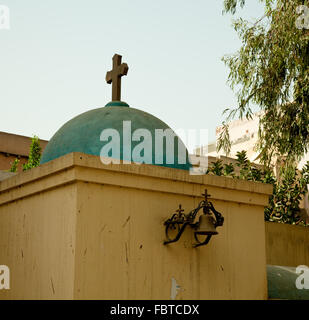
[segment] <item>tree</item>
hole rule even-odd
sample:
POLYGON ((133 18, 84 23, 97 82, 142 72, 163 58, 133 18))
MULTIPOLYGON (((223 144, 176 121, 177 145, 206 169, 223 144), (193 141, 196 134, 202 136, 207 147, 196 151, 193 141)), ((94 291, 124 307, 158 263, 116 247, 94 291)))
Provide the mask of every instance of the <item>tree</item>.
POLYGON ((15 172, 13 173, 17 172, 17 168, 20 161, 18 158, 15 158, 15 159, 9 171, 10 172, 15 172))
POLYGON ((224 175, 235 179, 239 179, 259 182, 273 185, 273 192, 270 197, 268 206, 264 210, 265 221, 294 224, 305 226, 309 226, 307 219, 302 215, 300 205, 301 200, 307 192, 307 186, 309 183, 309 160, 304 166, 300 172, 291 166, 283 167, 280 179, 277 179, 269 168, 260 168, 256 166, 256 164, 250 162, 247 157, 246 151, 243 151, 236 153, 236 164, 237 171, 232 163, 222 165, 222 160, 217 160, 210 163, 207 174, 220 176, 224 175))
POLYGON ((35 135, 32 139, 28 160, 23 166, 23 171, 25 171, 35 167, 39 166, 41 157, 41 149, 39 141, 39 138, 36 136, 35 135))
MULTIPOLYGON (((27 163, 23 164, 22 169, 23 167, 23 171, 25 171, 38 166, 40 165, 41 154, 41 150, 42 150, 40 146, 39 139, 36 135, 32 139, 27 163)), ((20 161, 20 159, 16 158, 13 163, 10 169, 9 168, 9 172, 17 172, 17 168, 20 161)))
MULTIPOLYGON (((309 150, 309 58, 309 0, 259 0, 264 3, 265 11, 264 16, 251 23, 241 18, 234 21, 233 25, 242 42, 241 48, 234 55, 226 56, 222 59, 230 70, 228 80, 229 85, 236 93, 238 104, 237 108, 224 110, 228 113, 226 120, 223 124, 223 130, 219 138, 218 149, 223 149, 229 154, 230 147, 227 122, 238 114, 240 118, 252 118, 252 106, 258 105, 262 111, 259 128, 259 138, 257 148, 260 152, 263 163, 268 165, 273 156, 284 156, 288 163, 293 163, 301 158, 309 150)), ((224 12, 234 14, 238 8, 245 6, 246 0, 224 0, 224 12)))

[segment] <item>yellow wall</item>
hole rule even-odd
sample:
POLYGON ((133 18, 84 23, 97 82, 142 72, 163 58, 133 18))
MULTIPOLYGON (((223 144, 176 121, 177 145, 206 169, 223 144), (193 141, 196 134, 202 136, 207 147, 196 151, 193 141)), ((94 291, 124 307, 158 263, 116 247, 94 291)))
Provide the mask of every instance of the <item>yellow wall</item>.
POLYGON ((309 228, 299 226, 284 224, 270 222, 266 222, 266 241, 267 263, 271 265, 276 265, 296 267, 300 265, 305 265, 309 266, 309 228))
POLYGON ((20 299, 26 298, 31 299, 39 297, 44 299, 55 298, 73 298, 74 262, 74 257, 76 206, 76 185, 72 184, 51 190, 0 206, 0 263, 9 266, 11 275, 11 289, 5 292, 0 289, 0 297, 20 299))
POLYGON ((215 176, 191 176, 185 171, 146 165, 103 165, 98 157, 73 153, 4 181, 0 185, 0 264, 8 265, 11 270, 11 289, 7 291, 0 290, 0 298, 26 299, 169 299, 174 296, 178 299, 267 299, 265 236, 263 206, 267 204, 272 187, 262 184, 215 176), (216 209, 225 216, 224 226, 218 228, 219 235, 213 237, 208 245, 200 248, 192 248, 193 238, 193 229, 186 230, 179 242, 164 246, 163 241, 165 237, 163 223, 181 203, 187 212, 194 208, 202 199, 201 194, 207 188, 216 209), (176 281, 180 288, 177 294, 173 290, 176 281))

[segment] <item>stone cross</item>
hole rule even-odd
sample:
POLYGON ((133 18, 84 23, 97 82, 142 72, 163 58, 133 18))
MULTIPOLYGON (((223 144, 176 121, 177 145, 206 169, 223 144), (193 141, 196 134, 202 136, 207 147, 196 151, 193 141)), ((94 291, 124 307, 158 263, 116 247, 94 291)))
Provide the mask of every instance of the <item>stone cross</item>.
POLYGON ((122 57, 121 55, 115 54, 113 57, 113 68, 112 70, 107 72, 106 77, 106 82, 109 84, 113 83, 112 84, 112 101, 121 101, 121 77, 128 74, 128 69, 129 69, 127 64, 125 63, 121 63, 122 57))

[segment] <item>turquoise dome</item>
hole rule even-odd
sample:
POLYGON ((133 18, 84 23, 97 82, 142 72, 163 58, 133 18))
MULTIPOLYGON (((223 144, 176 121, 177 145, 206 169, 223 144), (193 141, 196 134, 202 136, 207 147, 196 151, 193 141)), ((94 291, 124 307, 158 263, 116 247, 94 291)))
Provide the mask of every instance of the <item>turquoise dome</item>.
MULTIPOLYGON (((174 161, 171 162, 166 156, 166 141, 164 140, 162 151, 156 151, 155 144, 155 129, 170 129, 169 126, 159 119, 150 114, 134 108, 129 107, 126 103, 120 102, 111 102, 104 107, 91 110, 79 115, 66 123, 56 132, 47 145, 43 153, 41 160, 41 164, 45 163, 72 152, 80 152, 92 155, 100 156, 102 148, 111 141, 114 137, 101 141, 101 134, 104 129, 115 129, 119 133, 120 139, 120 145, 119 160, 136 160, 128 158, 127 151, 124 152, 123 144, 123 121, 131 121, 131 133, 138 129, 147 129, 151 134, 151 138, 143 142, 147 144, 147 148, 152 150, 152 157, 151 164, 168 167, 187 170, 191 167, 188 156, 188 152, 180 138, 177 135, 174 140, 174 150, 169 150, 168 154, 174 153, 174 161), (185 161, 178 161, 178 145, 181 146, 181 150, 185 150, 185 161), (158 157, 164 160, 157 162, 158 157)), ((137 141, 131 141, 131 151, 132 155, 135 147, 146 139, 142 138, 137 141)), ((145 151, 141 151, 142 157, 145 151)), ((112 153, 106 156, 111 157, 112 153)))

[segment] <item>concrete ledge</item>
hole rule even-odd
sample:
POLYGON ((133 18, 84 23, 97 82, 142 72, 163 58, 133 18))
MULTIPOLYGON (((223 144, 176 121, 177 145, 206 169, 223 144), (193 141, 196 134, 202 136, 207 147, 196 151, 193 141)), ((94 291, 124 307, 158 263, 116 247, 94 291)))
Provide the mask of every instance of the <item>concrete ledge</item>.
POLYGON ((200 197, 206 185, 211 195, 212 199, 233 202, 264 206, 268 204, 269 195, 272 193, 272 186, 266 184, 209 175, 194 176, 183 170, 179 170, 151 165, 123 164, 113 164, 105 165, 101 162, 99 157, 78 153, 71 153, 41 166, 19 174, 0 183, 0 204, 6 203, 43 191, 76 181, 84 181, 101 184, 105 184, 147 190, 200 197), (171 188, 171 180, 173 183, 173 188, 171 188))
POLYGON ((2 181, 6 179, 10 178, 15 175, 16 175, 16 173, 4 171, 0 171, 0 181, 2 181))

